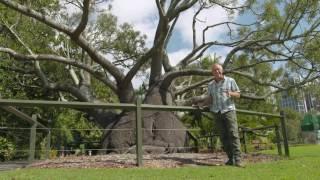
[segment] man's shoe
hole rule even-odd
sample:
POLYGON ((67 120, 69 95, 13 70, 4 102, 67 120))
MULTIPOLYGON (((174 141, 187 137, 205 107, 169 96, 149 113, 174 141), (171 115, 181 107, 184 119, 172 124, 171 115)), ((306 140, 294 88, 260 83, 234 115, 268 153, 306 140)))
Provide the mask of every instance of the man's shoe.
POLYGON ((242 168, 245 168, 245 165, 239 161, 238 161, 236 162, 235 162, 234 166, 242 168))
POLYGON ((225 165, 231 166, 234 165, 234 164, 232 160, 228 160, 226 163, 225 161, 225 165))

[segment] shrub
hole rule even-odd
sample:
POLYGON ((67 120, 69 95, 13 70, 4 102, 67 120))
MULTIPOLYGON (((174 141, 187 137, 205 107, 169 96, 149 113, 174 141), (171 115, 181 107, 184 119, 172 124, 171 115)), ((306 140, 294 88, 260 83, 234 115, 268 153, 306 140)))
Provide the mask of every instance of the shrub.
POLYGON ((0 160, 3 161, 9 160, 13 157, 15 153, 15 149, 14 144, 6 139, 7 138, 0 137, 0 160))

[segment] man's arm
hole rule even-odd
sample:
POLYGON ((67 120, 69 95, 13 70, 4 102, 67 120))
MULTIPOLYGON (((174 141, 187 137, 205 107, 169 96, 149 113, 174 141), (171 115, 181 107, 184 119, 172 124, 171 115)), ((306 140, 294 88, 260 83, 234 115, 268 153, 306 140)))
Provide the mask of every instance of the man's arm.
POLYGON ((234 91, 227 91, 226 93, 228 97, 240 98, 240 92, 236 91, 232 92, 234 91))
POLYGON ((231 90, 227 91, 226 94, 228 97, 236 98, 240 98, 240 90, 237 84, 234 79, 231 78, 231 90))

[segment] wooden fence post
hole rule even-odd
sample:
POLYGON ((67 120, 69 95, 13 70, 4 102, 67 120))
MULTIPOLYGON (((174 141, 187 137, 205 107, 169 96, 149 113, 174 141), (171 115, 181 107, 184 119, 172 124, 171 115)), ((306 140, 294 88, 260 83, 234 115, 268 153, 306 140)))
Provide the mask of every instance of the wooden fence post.
POLYGON ((142 158, 142 118, 141 105, 141 101, 142 101, 140 96, 137 97, 136 106, 136 148, 137 162, 137 166, 141 167, 142 165, 143 167, 142 158))
POLYGON ((247 149, 246 140, 246 131, 247 130, 243 129, 242 130, 243 135, 242 133, 243 137, 243 141, 244 147, 244 152, 247 153, 247 149))
MULTIPOLYGON (((32 126, 30 132, 30 138, 29 153, 28 161, 30 162, 34 160, 35 156, 35 152, 36 138, 36 134, 37 122, 35 122, 32 126)), ((35 114, 33 114, 32 117, 33 120, 37 121, 37 118, 35 114)))
POLYGON ((46 159, 49 159, 50 157, 50 153, 51 147, 50 149, 51 143, 51 131, 49 128, 48 133, 46 139, 47 140, 46 147, 46 159))
POLYGON ((288 157, 289 157, 289 148, 287 134, 286 124, 285 119, 285 115, 283 111, 280 112, 281 117, 280 119, 282 130, 282 132, 284 144, 285 155, 288 157))
POLYGON ((276 140, 277 147, 278 151, 278 153, 281 157, 282 153, 281 142, 279 129, 278 125, 275 125, 276 140))

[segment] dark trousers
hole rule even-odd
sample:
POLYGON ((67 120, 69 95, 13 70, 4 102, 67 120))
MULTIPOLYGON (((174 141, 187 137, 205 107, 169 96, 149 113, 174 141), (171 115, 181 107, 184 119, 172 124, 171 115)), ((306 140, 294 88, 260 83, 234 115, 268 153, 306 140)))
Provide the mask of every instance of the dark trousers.
POLYGON ((241 146, 240 141, 238 129, 238 125, 235 111, 229 111, 225 113, 213 113, 214 117, 215 117, 215 121, 219 131, 220 137, 223 147, 223 149, 226 153, 228 157, 232 162, 239 161, 241 160, 241 149, 240 151, 241 146))

